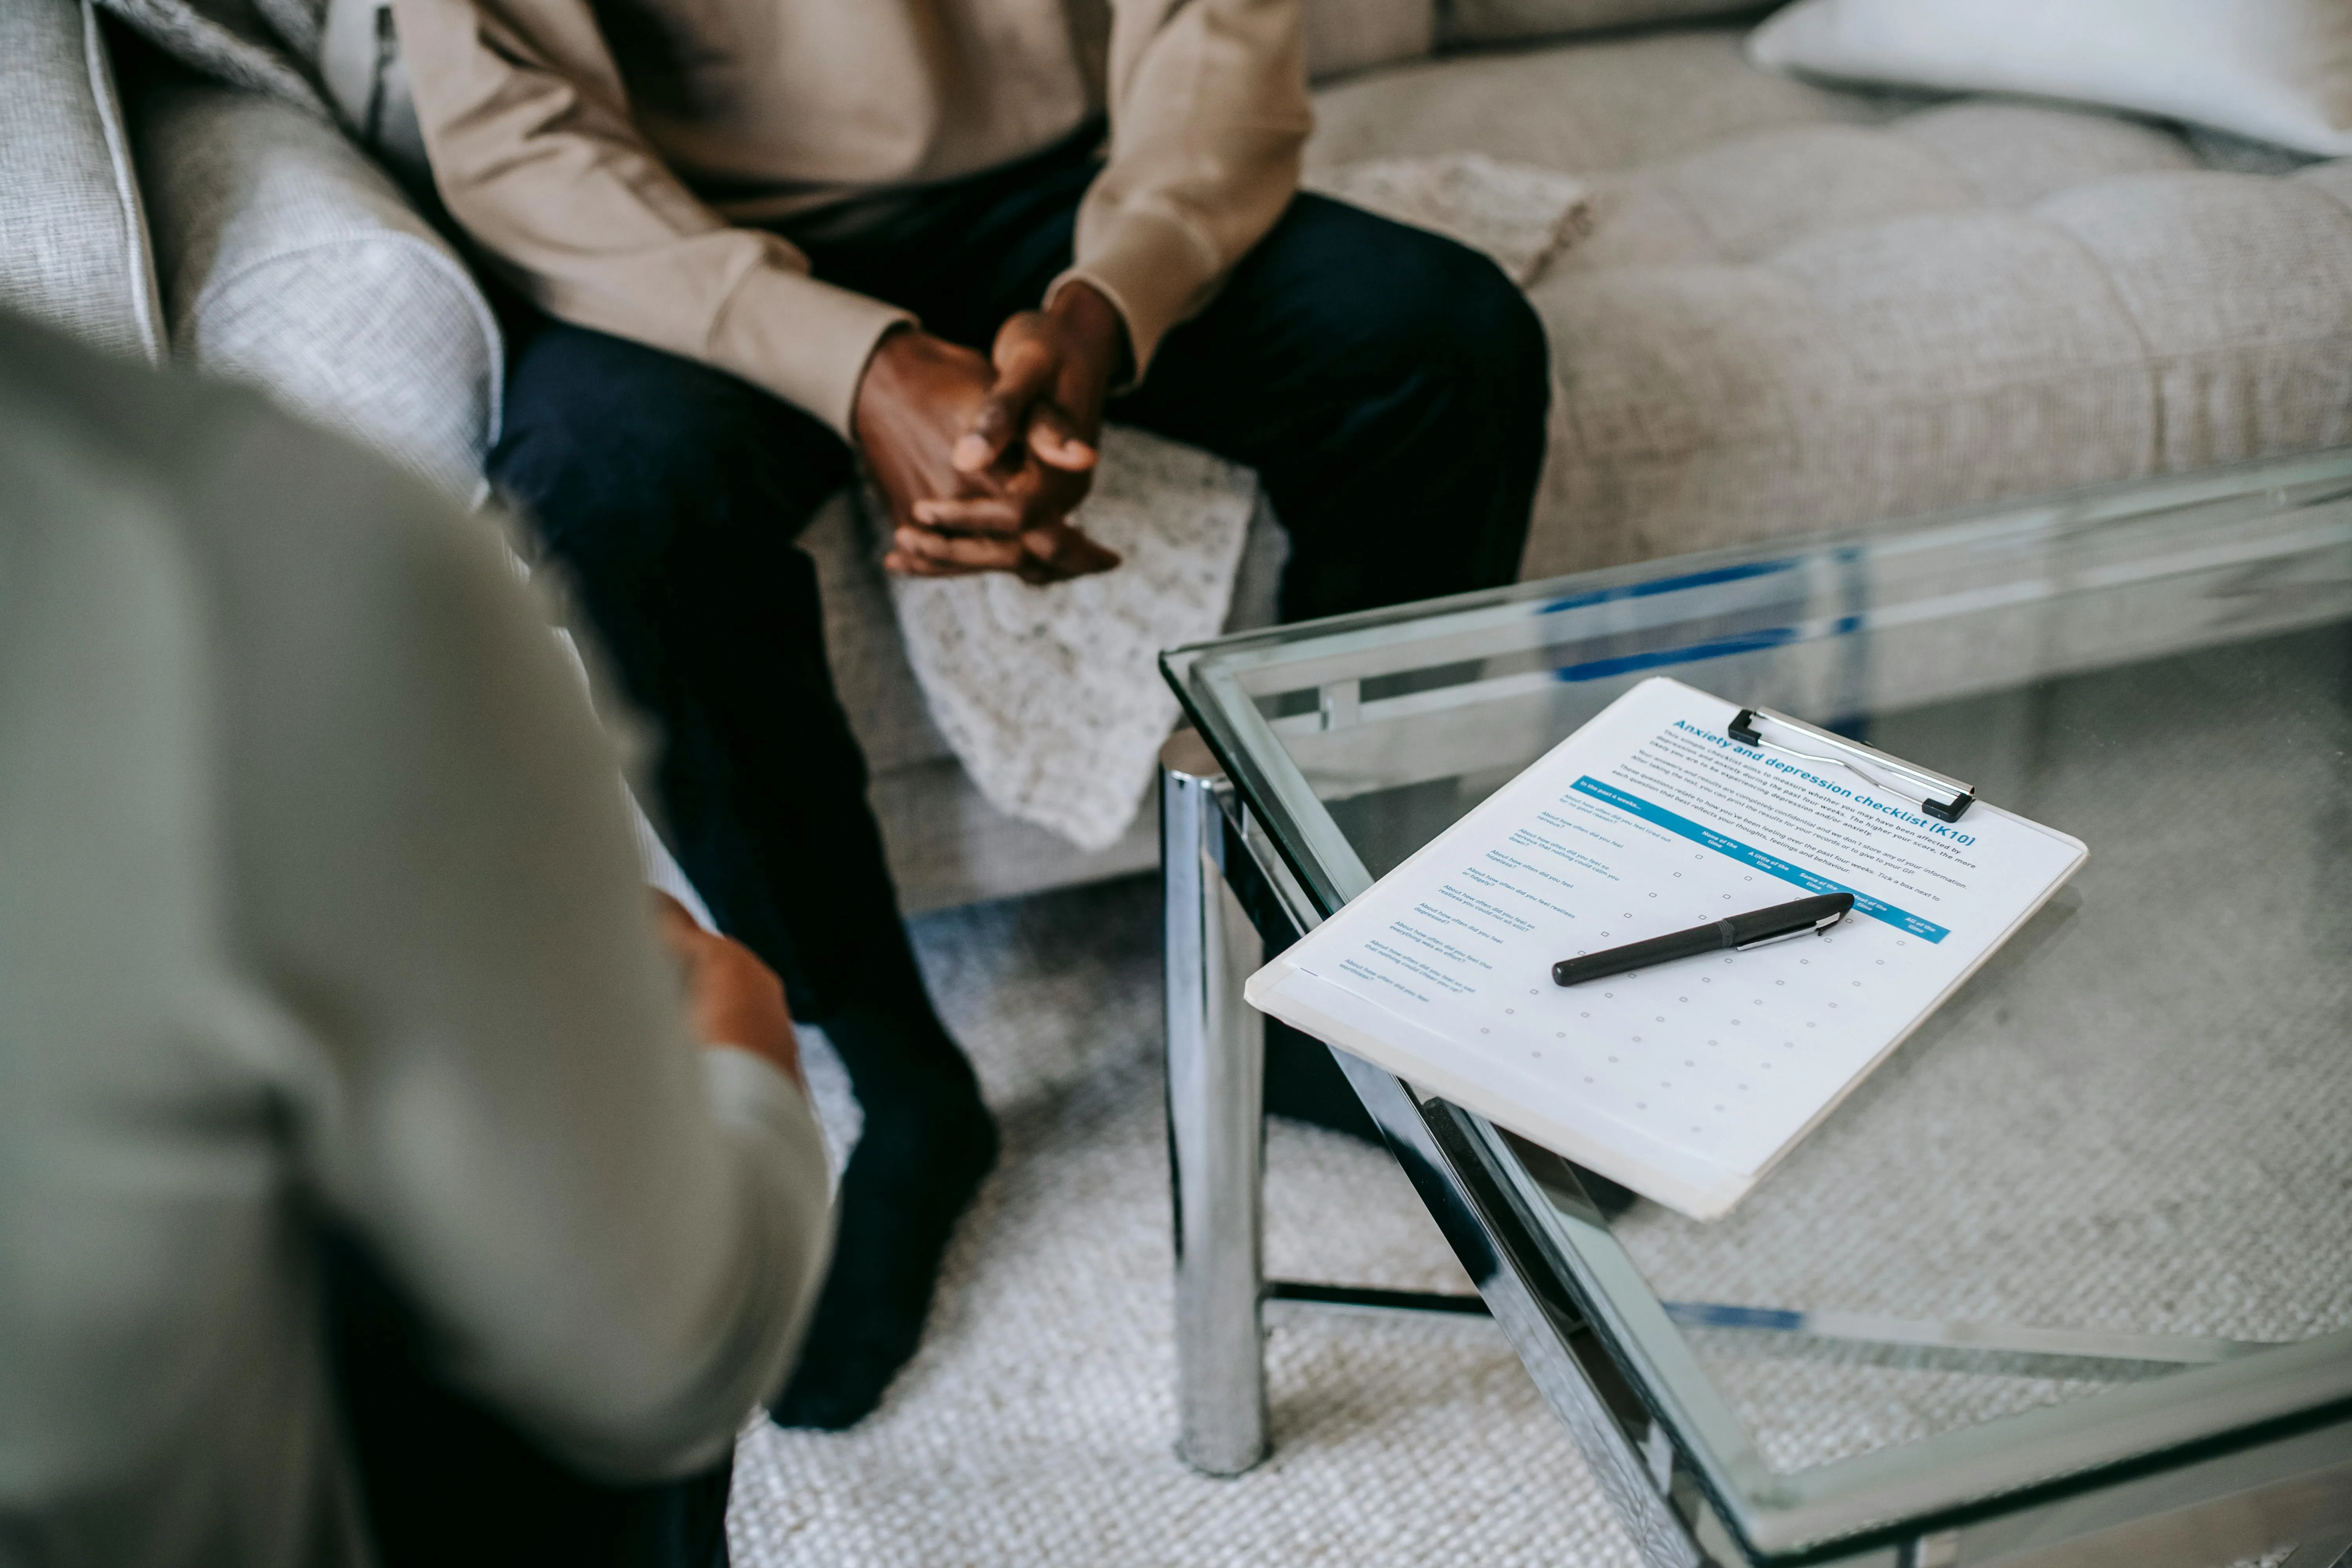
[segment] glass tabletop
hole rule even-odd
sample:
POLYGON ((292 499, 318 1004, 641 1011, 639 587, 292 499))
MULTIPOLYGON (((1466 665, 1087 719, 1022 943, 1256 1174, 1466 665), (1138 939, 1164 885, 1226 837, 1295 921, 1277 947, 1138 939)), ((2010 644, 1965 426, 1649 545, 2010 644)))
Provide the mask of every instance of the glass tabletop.
POLYGON ((2352 1401, 2352 450, 1759 548, 1661 561, 1375 614, 1230 637, 1168 655, 1168 676, 1308 900, 1328 916, 1643 678, 1663 672, 1734 702, 1779 709, 1974 785, 1981 798, 2084 840, 2092 856, 2075 879, 1721 1221, 1699 1224, 1645 1202, 1604 1220, 1565 1164, 1486 1129, 1568 1287, 1758 1556, 1787 1552, 2352 1401))

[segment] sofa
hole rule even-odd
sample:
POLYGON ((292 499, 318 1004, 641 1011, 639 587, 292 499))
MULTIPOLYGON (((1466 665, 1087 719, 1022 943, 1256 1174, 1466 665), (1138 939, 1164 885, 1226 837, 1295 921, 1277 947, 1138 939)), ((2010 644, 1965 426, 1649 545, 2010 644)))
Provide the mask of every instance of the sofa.
MULTIPOLYGON (((1319 115, 1309 169, 1466 151, 1584 177, 1591 192, 1584 231, 1529 287, 1557 359, 1549 455, 1522 573, 1536 577, 2352 442, 2352 160, 2319 161, 2172 124, 2044 102, 1833 88, 1756 69, 1741 47, 1759 10, 1694 0, 1310 0, 1307 27, 1319 115)), ((0 301, 124 351, 266 386, 292 407, 372 441, 455 493, 473 496, 499 416, 499 329, 456 249, 402 186, 328 120, 291 100, 175 70, 150 43, 102 26, 91 0, 15 0, 0 12, 0 301), (154 54, 125 90, 117 79, 127 53, 154 54)), ((811 528, 837 684, 874 768, 873 799, 910 911, 1141 869, 1157 858, 1150 812, 1111 848, 1087 854, 982 802, 923 709, 858 510, 845 497, 811 528)), ((1281 536, 1264 514, 1253 524, 1234 624, 1266 619, 1281 536)))

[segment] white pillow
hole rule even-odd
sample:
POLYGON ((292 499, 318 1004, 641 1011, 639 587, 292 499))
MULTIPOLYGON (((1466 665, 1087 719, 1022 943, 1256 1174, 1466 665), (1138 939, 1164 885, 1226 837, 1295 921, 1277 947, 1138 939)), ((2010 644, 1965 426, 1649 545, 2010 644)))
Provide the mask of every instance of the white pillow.
POLYGON ((2200 124, 2324 156, 2352 154, 2352 0, 1800 0, 1766 21, 1749 37, 1750 58, 1765 68, 1844 79, 1970 92, 2010 92, 2091 103, 2200 124))

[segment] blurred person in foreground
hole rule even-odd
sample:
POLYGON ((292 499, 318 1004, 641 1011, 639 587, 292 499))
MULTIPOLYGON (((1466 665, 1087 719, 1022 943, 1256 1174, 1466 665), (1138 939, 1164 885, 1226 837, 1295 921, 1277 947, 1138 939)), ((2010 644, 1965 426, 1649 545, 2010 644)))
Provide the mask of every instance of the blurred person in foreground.
POLYGON ((1309 125, 1297 0, 394 0, 401 45, 436 184, 451 213, 536 308, 516 334, 492 479, 535 520, 636 701, 662 729, 657 795, 680 861, 722 924, 782 972, 796 1015, 822 1026, 848 1065, 866 1129, 843 1180, 840 1248, 779 1421, 837 1428, 865 1415, 916 1346, 949 1231, 995 1156, 995 1134, 967 1065, 933 1011, 900 928, 860 754, 827 672, 814 567, 793 541, 821 501, 863 465, 894 512, 887 567, 920 576, 1001 571, 1048 584, 1118 564, 1069 521, 1087 489, 1106 415, 1253 467, 1291 540, 1280 610, 1296 620, 1504 584, 1516 574, 1543 448, 1549 359, 1534 312, 1491 261, 1453 242, 1296 190, 1309 125))
POLYGON ((492 531, 345 445, 275 416, 249 395, 149 374, 0 320, 0 1563, 44 1567, 719 1563, 733 1438, 782 1382, 828 1255, 827 1169, 778 982, 747 952, 649 902, 625 819, 618 763, 533 597, 516 582, 492 531))

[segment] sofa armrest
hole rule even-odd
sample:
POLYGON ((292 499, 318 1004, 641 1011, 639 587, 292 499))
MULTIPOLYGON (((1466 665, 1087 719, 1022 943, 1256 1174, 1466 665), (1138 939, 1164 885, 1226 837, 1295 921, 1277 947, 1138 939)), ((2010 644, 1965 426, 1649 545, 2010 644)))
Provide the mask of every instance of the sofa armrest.
POLYGON ((163 356, 162 318, 146 229, 107 44, 89 0, 10 0, 0 7, 0 308, 54 326, 101 349, 156 363, 163 356))
POLYGON ((504 353, 492 311, 456 252, 415 211, 392 181, 330 124, 275 100, 177 78, 160 78, 135 95, 131 121, 150 214, 174 358, 200 373, 254 384, 299 415, 354 436, 461 497, 478 493, 483 459, 498 430, 504 353))

